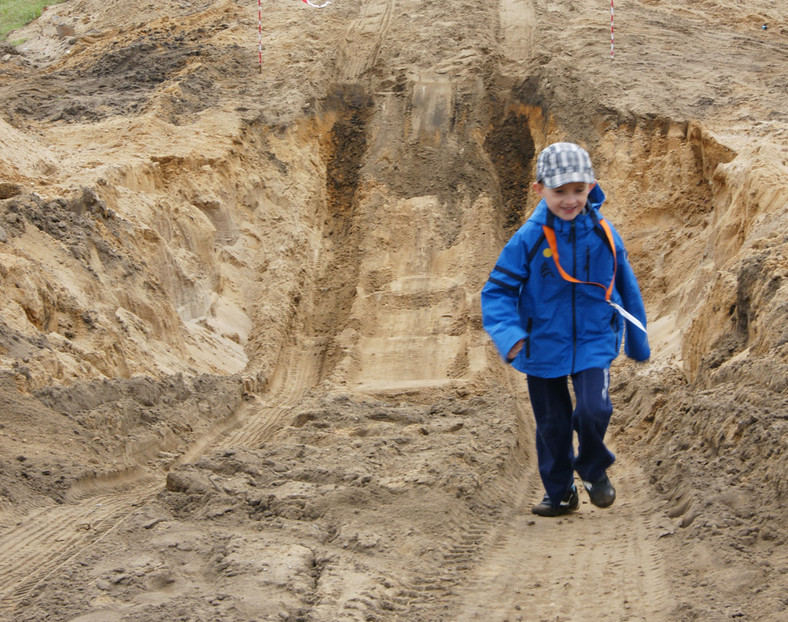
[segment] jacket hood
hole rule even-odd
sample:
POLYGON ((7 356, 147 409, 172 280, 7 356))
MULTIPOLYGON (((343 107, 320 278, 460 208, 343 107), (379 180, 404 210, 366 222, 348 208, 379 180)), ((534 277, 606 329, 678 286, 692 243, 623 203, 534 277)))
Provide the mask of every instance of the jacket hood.
MULTIPOLYGON (((597 182, 591 190, 588 197, 588 204, 590 208, 598 212, 606 198, 604 193, 597 182)), ((535 209, 531 219, 541 225, 547 225, 549 211, 545 200, 541 199, 535 209)), ((594 225, 587 216, 581 214, 575 218, 576 224, 584 225, 587 220, 589 228, 594 225)), ((554 225, 558 230, 570 224, 568 222, 555 218, 554 225)))

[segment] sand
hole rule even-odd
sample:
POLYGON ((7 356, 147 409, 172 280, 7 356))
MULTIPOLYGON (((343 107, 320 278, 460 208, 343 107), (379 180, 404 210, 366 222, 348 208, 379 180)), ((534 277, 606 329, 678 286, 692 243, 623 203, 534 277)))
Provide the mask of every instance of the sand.
POLYGON ((0 57, 0 620, 19 621, 563 621, 783 620, 788 614, 788 327, 788 180, 788 6, 774 0, 634 1, 615 6, 615 56, 611 58, 609 4, 584 0, 334 1, 322 10, 294 0, 258 4, 228 0, 145 2, 69 0, 8 37, 0 57), (619 496, 610 509, 596 509, 582 492, 579 512, 554 520, 529 512, 542 493, 534 451, 534 428, 523 376, 503 364, 481 326, 479 294, 502 245, 532 211, 535 153, 554 140, 572 140, 587 147, 608 200, 602 210, 624 237, 646 301, 653 357, 643 364, 620 357, 612 368, 613 417, 609 438, 618 460, 609 471, 619 496))

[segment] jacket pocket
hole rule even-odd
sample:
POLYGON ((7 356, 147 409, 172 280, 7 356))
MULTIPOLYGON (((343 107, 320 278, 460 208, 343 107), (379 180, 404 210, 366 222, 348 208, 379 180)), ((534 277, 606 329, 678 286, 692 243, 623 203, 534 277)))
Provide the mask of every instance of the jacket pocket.
POLYGON ((586 282, 591 280, 590 257, 590 249, 586 246, 585 266, 585 270, 586 274, 585 278, 586 282))

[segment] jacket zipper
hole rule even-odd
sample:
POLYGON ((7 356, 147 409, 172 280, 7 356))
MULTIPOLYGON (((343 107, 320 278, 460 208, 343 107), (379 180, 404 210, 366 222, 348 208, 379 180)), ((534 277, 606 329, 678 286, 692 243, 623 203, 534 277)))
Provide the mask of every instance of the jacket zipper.
MULTIPOLYGON (((577 339, 576 328, 576 286, 574 282, 571 286, 572 297, 571 295, 572 317, 572 358, 571 373, 574 373, 576 360, 577 339)), ((570 240, 572 245, 573 257, 573 275, 577 274, 576 234, 575 231, 575 222, 573 219, 570 223, 570 240)))

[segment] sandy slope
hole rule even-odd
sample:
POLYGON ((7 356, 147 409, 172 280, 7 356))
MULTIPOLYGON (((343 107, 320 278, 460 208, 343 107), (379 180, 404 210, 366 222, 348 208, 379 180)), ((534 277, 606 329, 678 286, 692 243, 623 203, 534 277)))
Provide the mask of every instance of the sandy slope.
POLYGON ((0 620, 729 620, 779 620, 786 616, 788 436, 786 245, 788 180, 788 12, 778 1, 629 2, 616 10, 616 57, 611 60, 609 4, 584 0, 335 1, 323 10, 292 0, 264 3, 262 65, 258 65, 257 5, 229 0, 151 2, 69 0, 9 37, 26 41, 0 54, 0 620), (624 235, 646 299, 654 357, 648 364, 615 363, 612 440, 619 458, 611 471, 620 499, 607 511, 583 502, 577 514, 554 521, 535 517, 528 509, 541 495, 524 379, 502 365, 481 328, 478 293, 503 243, 536 203, 529 190, 536 152, 548 142, 565 137, 587 145, 609 200, 604 211, 624 235))

